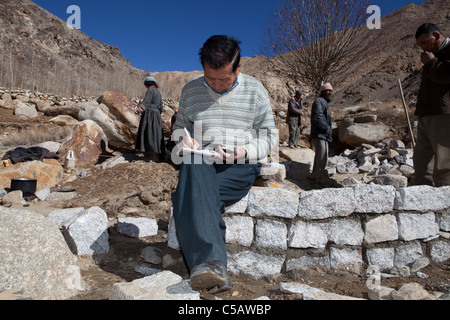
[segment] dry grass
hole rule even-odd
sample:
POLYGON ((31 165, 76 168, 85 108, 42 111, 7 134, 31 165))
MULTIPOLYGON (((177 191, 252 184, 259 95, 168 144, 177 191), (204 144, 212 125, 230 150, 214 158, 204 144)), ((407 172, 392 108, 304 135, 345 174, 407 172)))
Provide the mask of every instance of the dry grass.
POLYGON ((2 137, 0 142, 0 146, 4 148, 21 146, 25 147, 29 147, 37 145, 41 143, 49 141, 53 141, 58 142, 64 139, 68 135, 70 131, 70 127, 64 126, 59 126, 55 125, 50 127, 40 126, 34 127, 36 126, 22 128, 18 130, 12 130, 16 132, 9 132, 6 136, 2 137))

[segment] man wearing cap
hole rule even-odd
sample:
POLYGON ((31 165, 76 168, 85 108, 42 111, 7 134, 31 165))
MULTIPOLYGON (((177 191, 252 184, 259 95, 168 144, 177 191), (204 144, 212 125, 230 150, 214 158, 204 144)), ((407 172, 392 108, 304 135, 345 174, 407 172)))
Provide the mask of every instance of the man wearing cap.
POLYGON ((288 104, 287 119, 287 123, 289 127, 289 148, 298 148, 298 143, 300 136, 301 130, 300 132, 302 110, 303 106, 302 101, 302 90, 296 90, 295 96, 291 98, 288 104))
POLYGON ((331 100, 331 96, 333 92, 333 88, 330 83, 326 83, 321 86, 320 95, 314 103, 312 107, 311 120, 311 134, 312 142, 315 152, 315 156, 313 170, 313 176, 322 176, 325 172, 325 168, 328 162, 328 157, 329 143, 332 142, 332 118, 329 103, 331 100))

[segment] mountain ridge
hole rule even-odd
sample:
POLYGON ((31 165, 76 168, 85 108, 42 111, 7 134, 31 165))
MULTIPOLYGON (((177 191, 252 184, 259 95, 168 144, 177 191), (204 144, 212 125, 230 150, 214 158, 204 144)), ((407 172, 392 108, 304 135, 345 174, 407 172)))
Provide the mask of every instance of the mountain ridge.
MULTIPOLYGON (((142 97, 144 89, 141 80, 150 74, 131 65, 130 61, 121 55, 120 49, 91 38, 79 30, 67 28, 66 22, 53 15, 30 0, 0 0, 0 27, 3 31, 0 40, 0 85, 57 93, 67 96, 76 95, 98 96, 105 91, 120 91, 131 97, 142 97)), ((349 105, 373 103, 378 101, 385 102, 399 97, 398 78, 402 81, 406 98, 410 103, 415 100, 420 80, 420 50, 415 44, 414 34, 418 26, 425 22, 433 22, 439 25, 446 36, 450 35, 450 3, 446 0, 429 0, 419 5, 411 3, 381 18, 381 30, 375 30, 368 40, 373 42, 364 56, 354 61, 334 84, 335 90, 334 104, 339 105, 349 105)), ((312 100, 316 95, 303 85, 300 79, 294 79, 286 75, 277 66, 277 57, 268 58, 262 55, 242 58, 242 71, 260 80, 269 92, 274 107, 286 104, 297 88, 302 88, 312 100)), ((168 71, 154 74, 160 85, 160 89, 164 97, 178 101, 182 88, 189 80, 202 74, 202 70, 190 72, 168 71)))

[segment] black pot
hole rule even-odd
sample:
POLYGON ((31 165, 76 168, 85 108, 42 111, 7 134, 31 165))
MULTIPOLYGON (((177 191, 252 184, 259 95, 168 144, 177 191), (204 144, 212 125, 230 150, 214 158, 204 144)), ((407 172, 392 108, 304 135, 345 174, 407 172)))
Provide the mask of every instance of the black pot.
POLYGON ((36 179, 16 178, 15 179, 11 179, 11 191, 22 190, 23 194, 24 197, 29 196, 33 196, 36 191, 37 184, 37 180, 36 179))

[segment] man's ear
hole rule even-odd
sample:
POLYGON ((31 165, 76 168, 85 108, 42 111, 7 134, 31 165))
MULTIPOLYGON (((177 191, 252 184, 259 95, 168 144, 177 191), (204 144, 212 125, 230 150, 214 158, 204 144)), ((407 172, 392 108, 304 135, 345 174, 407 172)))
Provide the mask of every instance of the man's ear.
POLYGON ((241 62, 236 69, 236 75, 239 75, 241 72, 241 62))
POLYGON ((439 39, 441 35, 439 32, 435 31, 432 33, 432 34, 435 39, 435 40, 439 40, 439 39))

